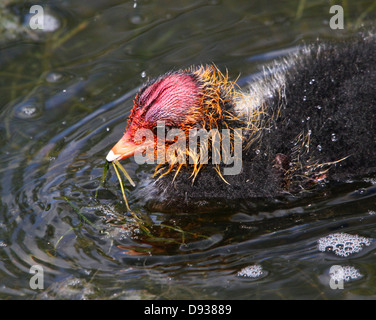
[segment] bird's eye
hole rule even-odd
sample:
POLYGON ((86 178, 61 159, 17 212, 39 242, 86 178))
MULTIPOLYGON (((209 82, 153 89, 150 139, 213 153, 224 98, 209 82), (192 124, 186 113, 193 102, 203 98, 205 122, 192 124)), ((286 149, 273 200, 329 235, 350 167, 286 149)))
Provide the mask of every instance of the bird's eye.
POLYGON ((165 132, 166 134, 173 128, 171 126, 167 125, 165 127, 165 132))
POLYGON ((158 126, 155 126, 153 130, 154 134, 158 135, 156 134, 165 128, 164 129, 165 136, 173 127, 169 125, 163 125, 165 126, 160 125, 156 125, 158 126))

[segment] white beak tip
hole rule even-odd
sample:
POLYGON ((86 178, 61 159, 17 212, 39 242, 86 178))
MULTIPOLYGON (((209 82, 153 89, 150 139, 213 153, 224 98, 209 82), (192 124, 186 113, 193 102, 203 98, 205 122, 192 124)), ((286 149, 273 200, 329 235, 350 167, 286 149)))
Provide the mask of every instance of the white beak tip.
POLYGON ((121 156, 117 154, 113 154, 115 153, 111 150, 110 150, 106 158, 106 159, 108 162, 112 162, 116 160, 121 156))

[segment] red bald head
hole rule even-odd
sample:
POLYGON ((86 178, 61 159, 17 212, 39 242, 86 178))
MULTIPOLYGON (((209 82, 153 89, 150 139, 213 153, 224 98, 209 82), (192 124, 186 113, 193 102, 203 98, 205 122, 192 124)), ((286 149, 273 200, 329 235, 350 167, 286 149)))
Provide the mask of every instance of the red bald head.
POLYGON ((164 122, 166 126, 173 128, 178 128, 183 130, 195 127, 200 117, 200 106, 202 99, 202 90, 196 75, 189 72, 180 72, 168 73, 149 82, 142 87, 137 94, 134 100, 134 104, 124 136, 113 148, 107 156, 107 161, 120 160, 133 155, 137 146, 133 139, 138 129, 147 129, 155 131, 158 122, 164 122))
POLYGON ((200 92, 200 88, 195 76, 190 74, 177 72, 165 75, 154 80, 144 86, 136 96, 131 114, 128 123, 127 131, 131 133, 140 128, 154 129, 158 121, 164 121, 166 125, 173 127, 181 127, 186 123, 192 113, 196 112, 200 105, 201 96, 200 92))

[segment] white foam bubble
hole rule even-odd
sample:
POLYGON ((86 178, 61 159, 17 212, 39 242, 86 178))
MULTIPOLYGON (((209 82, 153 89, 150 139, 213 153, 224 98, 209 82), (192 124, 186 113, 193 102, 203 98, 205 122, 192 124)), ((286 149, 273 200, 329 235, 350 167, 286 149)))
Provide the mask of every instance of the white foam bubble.
POLYGON ((345 233, 335 233, 327 236, 323 237, 318 240, 318 250, 322 252, 332 252, 337 255, 342 257, 346 257, 350 255, 361 251, 365 246, 369 246, 371 243, 372 239, 371 239, 357 235, 353 235, 345 233))
POLYGON ((362 278, 363 276, 359 271, 359 270, 352 266, 334 266, 337 268, 331 268, 329 272, 331 279, 335 281, 339 281, 344 280, 342 281, 348 282, 352 280, 356 280, 362 278), (335 270, 334 272, 332 271, 335 270))
POLYGON ((240 270, 237 274, 237 276, 251 278, 258 278, 263 276, 267 274, 266 273, 262 268, 260 265, 250 265, 240 270))

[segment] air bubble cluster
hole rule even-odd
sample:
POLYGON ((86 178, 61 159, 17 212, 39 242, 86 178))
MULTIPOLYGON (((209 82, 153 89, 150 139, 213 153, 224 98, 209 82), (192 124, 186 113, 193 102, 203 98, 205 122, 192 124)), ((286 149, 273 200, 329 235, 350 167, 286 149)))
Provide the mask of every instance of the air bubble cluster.
POLYGON ((237 276, 251 278, 258 278, 264 276, 266 273, 262 268, 260 265, 250 265, 252 266, 248 266, 240 270, 237 274, 237 276))
POLYGON ((335 281, 339 281, 343 280, 343 281, 347 282, 351 280, 356 280, 361 278, 364 276, 359 272, 360 271, 352 266, 335 266, 336 268, 332 267, 329 273, 331 279, 335 281))
POLYGON ((342 257, 346 257, 350 255, 361 251, 365 246, 369 246, 371 243, 371 239, 365 237, 343 233, 334 233, 322 238, 318 239, 318 250, 322 252, 332 252, 337 255, 342 257))

